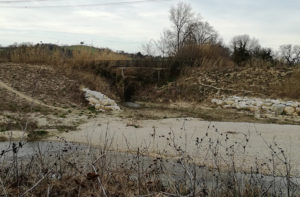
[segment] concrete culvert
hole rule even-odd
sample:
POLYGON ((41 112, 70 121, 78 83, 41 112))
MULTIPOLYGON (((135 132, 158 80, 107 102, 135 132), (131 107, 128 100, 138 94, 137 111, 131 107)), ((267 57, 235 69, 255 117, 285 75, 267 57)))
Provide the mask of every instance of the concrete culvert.
POLYGON ((136 84, 132 83, 125 83, 124 92, 124 101, 127 102, 132 101, 132 98, 134 95, 137 87, 136 84))

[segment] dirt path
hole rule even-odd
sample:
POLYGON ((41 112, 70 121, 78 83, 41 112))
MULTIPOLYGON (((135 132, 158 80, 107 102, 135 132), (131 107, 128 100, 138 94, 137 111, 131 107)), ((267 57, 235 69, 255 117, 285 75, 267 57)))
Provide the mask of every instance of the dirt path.
POLYGON ((22 98, 29 102, 33 104, 39 105, 50 109, 62 111, 66 111, 67 110, 59 107, 57 107, 48 105, 40 101, 35 99, 20 92, 14 89, 7 84, 1 81, 0 82, 0 88, 3 88, 15 94, 21 98, 22 98))
POLYGON ((162 154, 172 156, 178 154, 173 145, 174 143, 183 150, 195 160, 200 163, 210 159, 206 156, 212 153, 208 146, 211 140, 213 148, 218 141, 223 143, 218 148, 218 152, 230 161, 232 159, 226 156, 226 149, 233 145, 235 148, 235 153, 238 158, 237 165, 244 167, 252 167, 257 165, 257 161, 262 163, 269 162, 272 152, 268 146, 272 144, 276 151, 280 152, 274 145, 274 141, 284 150, 287 157, 291 158, 290 162, 293 169, 293 174, 300 176, 300 125, 294 125, 263 124, 249 123, 219 122, 211 122, 193 118, 172 118, 156 120, 142 120, 132 123, 132 120, 101 114, 96 119, 92 119, 88 122, 84 124, 76 131, 59 135, 69 141, 102 146, 109 143, 111 149, 119 151, 125 151, 129 150, 136 151, 138 147, 141 150, 147 149, 148 153, 162 154), (196 146, 197 138, 199 142, 203 139, 202 147, 196 146), (244 145, 246 145, 246 151, 242 150, 244 145), (246 134, 249 141, 246 143, 246 134), (227 135, 229 140, 225 141, 227 135))

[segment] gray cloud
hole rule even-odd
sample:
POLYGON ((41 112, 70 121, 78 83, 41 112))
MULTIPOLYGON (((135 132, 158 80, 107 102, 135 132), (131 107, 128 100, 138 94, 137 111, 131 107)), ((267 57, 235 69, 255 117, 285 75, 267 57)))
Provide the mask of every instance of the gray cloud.
MULTIPOLYGON (((0 3, 0 44, 5 45, 15 42, 37 42, 42 41, 63 44, 77 44, 81 41, 101 47, 107 47, 134 52, 140 51, 142 43, 152 39, 158 39, 163 29, 169 26, 168 15, 168 9, 178 1, 171 1, 153 2, 114 6, 50 8, 29 8, 25 9, 7 8, 2 8, 0 3)), ((212 24, 224 39, 227 43, 234 35, 246 33, 259 39, 261 43, 267 47, 272 47, 276 49, 280 44, 289 43, 300 44, 300 19, 298 11, 300 8, 300 3, 294 0, 281 1, 279 0, 227 0, 226 2, 221 0, 185 0, 192 4, 195 12, 199 12, 203 18, 212 24)), ((39 6, 44 5, 67 5, 95 3, 100 1, 92 0, 83 1, 81 0, 60 0, 53 1, 26 3, 17 4, 18 6, 31 5, 39 6)))

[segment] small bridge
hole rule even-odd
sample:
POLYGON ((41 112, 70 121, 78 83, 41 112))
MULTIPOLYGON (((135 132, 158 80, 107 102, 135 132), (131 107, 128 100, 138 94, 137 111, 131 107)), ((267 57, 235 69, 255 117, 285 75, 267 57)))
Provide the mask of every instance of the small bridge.
POLYGON ((97 67, 101 67, 102 70, 105 70, 110 73, 116 76, 116 77, 120 77, 124 79, 129 78, 138 78, 147 79, 153 78, 153 74, 158 76, 154 78, 158 80, 157 82, 159 82, 161 78, 162 73, 167 72, 170 68, 171 62, 169 59, 161 60, 144 59, 138 60, 140 59, 136 60, 104 60, 96 61, 96 63, 95 63, 97 67))
POLYGON ((170 66, 173 63, 169 60, 149 60, 145 59, 139 60, 103 60, 95 62, 96 69, 99 68, 112 78, 115 81, 112 83, 116 84, 119 93, 124 100, 129 100, 136 90, 143 87, 147 84, 158 84, 163 82, 169 76, 170 66))
POLYGON ((161 72, 169 70, 168 68, 160 67, 142 67, 126 66, 128 67, 121 66, 117 66, 115 67, 114 67, 120 74, 123 79, 130 78, 130 77, 133 78, 137 77, 137 75, 141 75, 142 74, 142 76, 149 77, 149 72, 158 73, 157 74, 157 83, 159 83, 161 78, 161 72), (147 71, 148 73, 143 75, 142 72, 147 71))

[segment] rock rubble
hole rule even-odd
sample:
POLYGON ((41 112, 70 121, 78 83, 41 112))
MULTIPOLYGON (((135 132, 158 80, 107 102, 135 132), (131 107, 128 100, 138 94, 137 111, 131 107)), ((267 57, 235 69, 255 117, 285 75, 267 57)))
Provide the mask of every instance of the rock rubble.
POLYGON ((284 116, 288 116, 299 117, 300 115, 300 102, 294 101, 285 101, 278 99, 269 99, 255 98, 247 97, 231 96, 229 97, 225 97, 221 99, 212 99, 211 101, 214 105, 219 106, 223 108, 233 109, 244 110, 249 111, 257 115, 265 114, 269 117, 276 117, 281 115, 284 116))
POLYGON ((104 112, 111 111, 118 111, 122 110, 120 108, 115 101, 109 98, 105 95, 100 92, 90 90, 87 88, 83 88, 82 91, 85 92, 85 97, 86 99, 89 103, 92 106, 98 111, 104 112))

